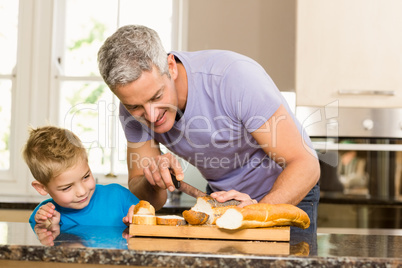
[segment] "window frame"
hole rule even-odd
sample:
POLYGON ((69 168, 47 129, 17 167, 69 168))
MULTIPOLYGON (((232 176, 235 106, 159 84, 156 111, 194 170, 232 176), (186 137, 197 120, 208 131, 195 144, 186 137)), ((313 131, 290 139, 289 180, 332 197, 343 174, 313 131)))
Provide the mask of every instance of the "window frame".
MULTIPOLYGON (((28 126, 36 127, 51 124, 58 125, 59 120, 58 108, 60 83, 64 81, 103 81, 101 77, 96 76, 70 77, 61 75, 57 66, 57 56, 62 48, 57 45, 62 44, 61 40, 64 36, 64 32, 60 29, 64 29, 65 18, 62 11, 66 0, 19 0, 17 63, 13 73, 9 76, 4 75, 0 78, 6 80, 8 76, 12 81, 12 98, 10 134, 10 170, 0 171, 0 195, 5 196, 11 195, 26 196, 38 196, 37 192, 31 186, 33 178, 21 155, 22 150, 28 136, 28 126)), ((187 32, 185 20, 187 20, 187 4, 185 0, 173 0, 172 41, 172 48, 180 50, 186 48, 186 43, 179 40, 186 40, 187 32)), ((111 178, 105 174, 93 174, 100 184, 117 183, 127 186, 128 174, 117 174, 116 178, 111 178)))

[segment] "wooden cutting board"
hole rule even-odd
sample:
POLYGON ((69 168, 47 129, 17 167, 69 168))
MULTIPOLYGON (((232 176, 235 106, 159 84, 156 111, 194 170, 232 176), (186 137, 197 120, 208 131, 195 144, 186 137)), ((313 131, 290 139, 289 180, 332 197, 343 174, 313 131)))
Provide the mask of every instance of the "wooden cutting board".
POLYGON ((270 255, 290 255, 290 246, 289 242, 279 242, 257 241, 247 241, 225 240, 190 239, 176 238, 161 238, 139 237, 130 237, 128 240, 128 249, 134 250, 145 251, 181 252, 192 253, 211 253, 234 254, 270 255))
POLYGON ((290 226, 280 227, 258 228, 231 230, 222 229, 215 226, 197 225, 170 226, 168 225, 139 225, 131 224, 129 228, 129 236, 156 237, 190 238, 210 239, 231 240, 271 241, 290 241, 290 226))

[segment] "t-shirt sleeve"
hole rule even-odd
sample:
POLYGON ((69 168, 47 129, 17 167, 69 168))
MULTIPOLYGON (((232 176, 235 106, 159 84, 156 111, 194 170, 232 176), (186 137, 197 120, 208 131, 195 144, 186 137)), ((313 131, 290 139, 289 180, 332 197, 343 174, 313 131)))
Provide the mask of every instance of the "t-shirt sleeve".
POLYGON ((222 95, 223 93, 222 99, 227 101, 226 105, 229 109, 230 114, 237 120, 241 120, 242 125, 251 133, 263 125, 275 112, 281 104, 281 100, 280 93, 273 81, 261 66, 256 63, 248 61, 236 61, 235 63, 231 64, 225 72, 225 76, 222 81, 222 95))
POLYGON ((152 138, 147 127, 144 126, 139 122, 128 112, 124 106, 120 102, 119 111, 119 117, 121 125, 126 137, 127 141, 136 143, 139 142, 144 142, 149 140, 152 139, 152 138))

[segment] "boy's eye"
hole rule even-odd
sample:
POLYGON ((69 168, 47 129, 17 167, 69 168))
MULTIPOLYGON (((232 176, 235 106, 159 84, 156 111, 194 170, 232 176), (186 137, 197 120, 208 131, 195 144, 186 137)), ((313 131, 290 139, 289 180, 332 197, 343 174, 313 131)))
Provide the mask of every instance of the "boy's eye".
POLYGON ((90 171, 82 178, 84 179, 88 179, 90 177, 91 173, 90 171))
POLYGON ((66 187, 61 189, 61 191, 66 191, 70 189, 71 187, 72 186, 68 186, 66 187))

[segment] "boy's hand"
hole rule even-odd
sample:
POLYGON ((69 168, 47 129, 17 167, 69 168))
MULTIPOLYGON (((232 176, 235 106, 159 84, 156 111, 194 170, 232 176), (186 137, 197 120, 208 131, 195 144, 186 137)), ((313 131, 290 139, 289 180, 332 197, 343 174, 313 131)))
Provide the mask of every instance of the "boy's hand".
POLYGON ((134 214, 134 209, 135 205, 132 205, 129 209, 129 210, 126 216, 124 217, 123 218, 123 223, 127 225, 128 226, 132 223, 132 219, 134 214))
POLYGON ((52 246, 54 245, 54 241, 56 238, 60 233, 60 226, 57 224, 51 225, 46 227, 46 225, 44 224, 36 224, 34 228, 34 230, 41 244, 48 246, 52 246))
POLYGON ((35 219, 36 223, 41 224, 46 224, 47 226, 51 225, 55 225, 59 224, 60 220, 60 214, 59 212, 55 210, 55 205, 50 202, 39 208, 35 216, 35 219))

